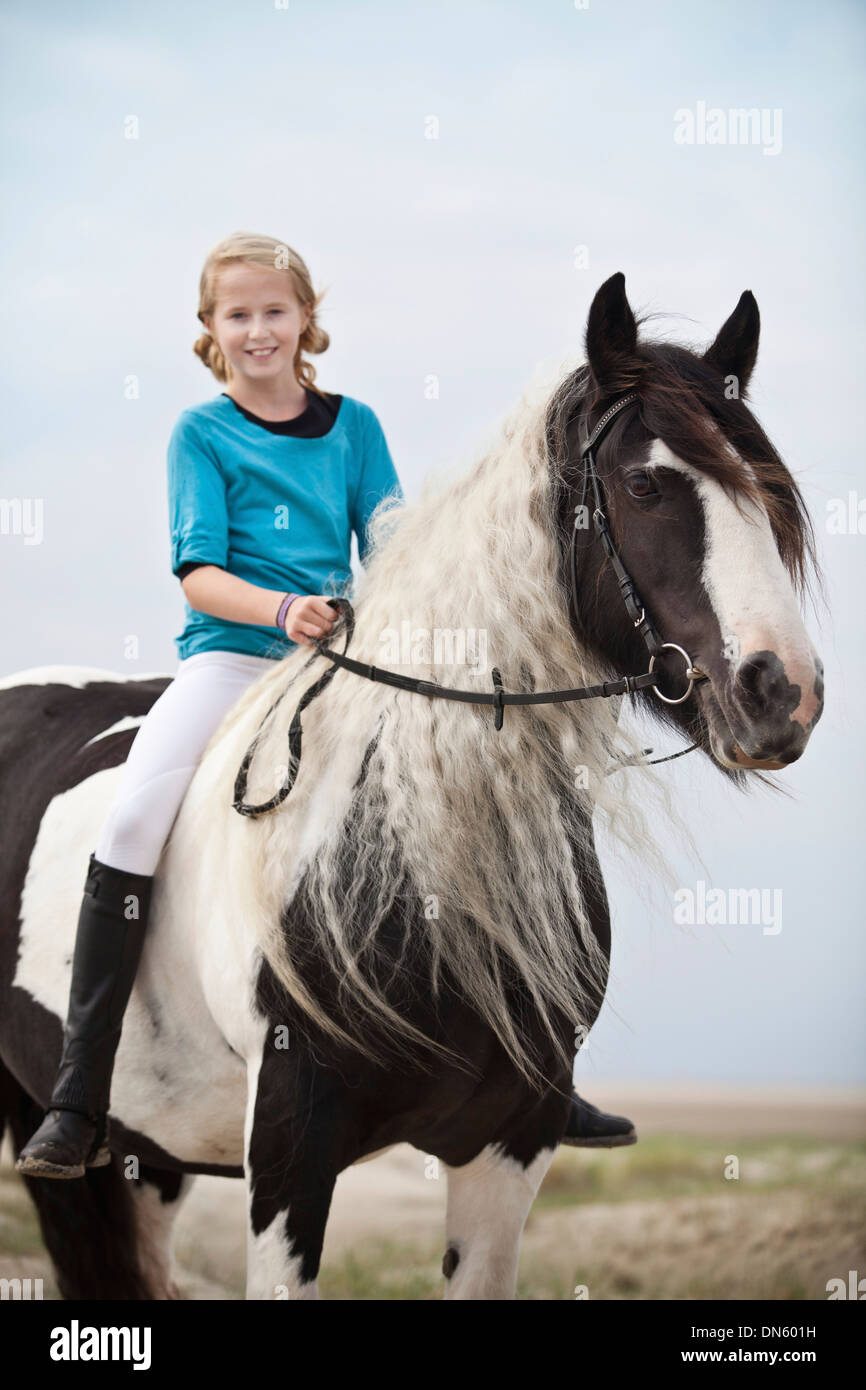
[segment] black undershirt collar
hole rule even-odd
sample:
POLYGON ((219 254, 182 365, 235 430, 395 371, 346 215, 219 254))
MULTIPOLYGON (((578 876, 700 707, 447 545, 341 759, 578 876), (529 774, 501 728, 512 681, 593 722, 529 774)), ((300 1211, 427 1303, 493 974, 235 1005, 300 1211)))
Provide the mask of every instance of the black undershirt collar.
POLYGON ((226 392, 222 393, 246 419, 274 434, 286 436, 306 438, 316 438, 324 436, 332 429, 343 396, 324 392, 324 398, 314 391, 304 388, 308 403, 306 409, 294 418, 283 421, 271 421, 263 419, 239 404, 226 392))

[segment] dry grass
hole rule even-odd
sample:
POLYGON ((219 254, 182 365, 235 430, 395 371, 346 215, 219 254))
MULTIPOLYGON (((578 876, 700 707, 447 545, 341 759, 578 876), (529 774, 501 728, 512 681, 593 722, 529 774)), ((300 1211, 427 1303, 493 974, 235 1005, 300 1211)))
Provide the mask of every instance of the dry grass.
MULTIPOLYGON (((583 1285, 590 1299, 704 1299, 823 1300, 828 1279, 866 1268, 866 1168, 861 1141, 822 1142, 812 1136, 775 1136, 723 1143, 714 1137, 654 1134, 629 1149, 596 1152, 560 1149, 526 1225, 518 1293, 521 1299, 570 1300, 583 1285), (728 1154, 739 1157, 739 1179, 724 1177, 728 1154)), ((442 1184, 424 1183, 422 1156, 403 1149, 352 1172, 352 1184, 377 1170, 372 1199, 361 1212, 355 1198, 336 1203, 321 1276, 322 1297, 339 1300, 428 1300, 442 1296, 442 1184)), ((243 1185, 202 1179, 203 1199, 184 1216, 179 1241, 182 1285, 187 1297, 213 1299, 243 1298, 243 1185)), ((43 1276, 46 1298, 58 1296, 32 1208, 21 1182, 8 1164, 0 1168, 0 1276, 43 1276)))

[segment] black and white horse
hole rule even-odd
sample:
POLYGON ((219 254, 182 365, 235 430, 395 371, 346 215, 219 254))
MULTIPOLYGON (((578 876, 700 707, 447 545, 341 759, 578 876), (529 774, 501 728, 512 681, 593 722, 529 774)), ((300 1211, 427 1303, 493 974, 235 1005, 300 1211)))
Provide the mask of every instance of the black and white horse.
MULTIPOLYGON (((566 1126, 574 1040, 592 1024, 604 996, 610 920, 593 839, 593 813, 654 856, 644 799, 662 775, 644 767, 606 778, 613 758, 638 748, 617 725, 619 700, 509 707, 497 733, 490 708, 427 698, 340 671, 304 715, 304 753, 292 795, 272 814, 242 818, 232 807, 234 780, 245 751, 279 693, 292 687, 261 735, 251 773, 258 800, 273 793, 285 772, 287 722, 295 701, 327 669, 323 655, 304 647, 273 666, 226 717, 198 767, 158 867, 147 943, 126 1018, 112 1086, 112 1165, 68 1183, 27 1180, 66 1297, 172 1298, 171 1226, 181 1198, 198 1172, 244 1177, 249 1197, 248 1298, 313 1297, 333 1183, 344 1168, 401 1141, 439 1159, 447 1171, 446 1298, 512 1297, 523 1223, 566 1126)), ((747 292, 706 354, 641 341, 618 274, 597 291, 587 323, 587 364, 527 393, 465 477, 378 516, 374 553, 357 595, 353 657, 448 685, 489 690, 492 663, 509 691, 560 689, 645 670, 647 658, 590 524, 576 544, 578 612, 570 614, 568 556, 581 479, 576 430, 582 411, 593 421, 625 391, 639 392, 639 409, 622 412, 599 447, 596 459, 617 547, 662 638, 682 645, 705 676, 682 705, 662 705, 650 689, 636 697, 702 748, 726 776, 742 783, 800 757, 822 709, 821 666, 801 620, 798 598, 815 556, 810 525, 796 484, 742 399, 758 352, 758 306, 747 292)), ((0 682, 0 1104, 17 1150, 41 1118, 59 1057, 76 920, 89 858, 139 722, 169 681, 64 667, 22 671, 0 682)))

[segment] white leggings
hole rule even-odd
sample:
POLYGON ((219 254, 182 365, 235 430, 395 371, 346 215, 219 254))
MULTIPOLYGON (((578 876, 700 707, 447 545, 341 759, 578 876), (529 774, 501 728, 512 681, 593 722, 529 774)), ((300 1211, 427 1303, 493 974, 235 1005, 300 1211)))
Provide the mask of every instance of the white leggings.
POLYGON ((104 822, 94 852, 98 861, 130 873, 153 875, 187 789, 208 742, 224 716, 254 680, 273 667, 273 659, 224 651, 206 651, 181 660, 171 684, 157 699, 145 717, 133 741, 118 793, 104 822))

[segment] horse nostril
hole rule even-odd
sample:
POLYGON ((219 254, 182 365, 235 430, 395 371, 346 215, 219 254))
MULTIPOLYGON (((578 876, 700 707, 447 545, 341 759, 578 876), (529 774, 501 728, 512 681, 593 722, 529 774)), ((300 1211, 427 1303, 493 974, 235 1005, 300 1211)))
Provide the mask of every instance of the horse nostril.
POLYGON ((736 669, 733 692, 738 702, 743 708, 753 712, 761 711, 771 701, 783 701, 787 706, 794 689, 799 694, 799 687, 792 687, 786 676, 783 664, 774 652, 759 652, 748 655, 736 669))
POLYGON ((760 699, 760 690, 763 674, 763 665, 758 659, 750 658, 740 664, 735 674, 735 689, 740 703, 750 707, 756 706, 760 699))

